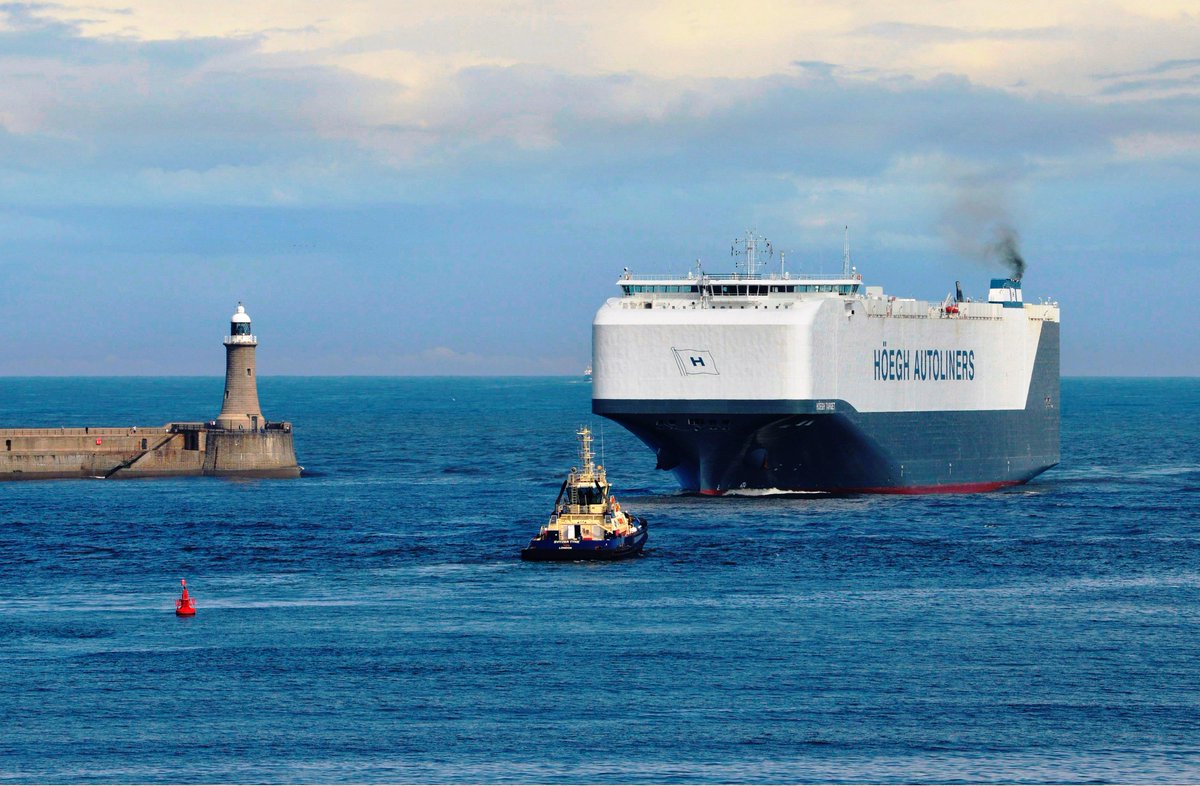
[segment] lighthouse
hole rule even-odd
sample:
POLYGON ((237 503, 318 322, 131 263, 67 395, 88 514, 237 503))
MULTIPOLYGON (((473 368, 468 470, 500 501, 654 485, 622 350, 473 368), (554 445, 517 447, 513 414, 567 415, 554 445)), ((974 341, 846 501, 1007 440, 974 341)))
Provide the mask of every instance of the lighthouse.
POLYGON ((231 319, 230 334, 223 340, 226 351, 226 379, 222 408, 216 420, 217 427, 221 429, 255 431, 266 424, 261 412, 256 387, 256 354, 257 341, 251 330, 251 319, 240 301, 231 319))

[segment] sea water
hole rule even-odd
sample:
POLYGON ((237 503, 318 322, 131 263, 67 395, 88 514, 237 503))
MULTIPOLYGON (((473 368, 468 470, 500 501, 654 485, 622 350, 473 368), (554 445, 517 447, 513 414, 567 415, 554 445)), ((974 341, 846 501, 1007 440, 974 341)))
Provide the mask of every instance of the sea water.
MULTIPOLYGON (((302 479, 72 480, 0 484, 0 782, 362 782, 1197 781, 1200 771, 1200 388, 1198 380, 1064 380, 1061 465, 1026 486, 988 494, 937 496, 682 496, 646 449, 622 429, 589 415, 590 386, 581 379, 263 379, 259 391, 266 416, 293 421, 302 479), (622 506, 650 519, 645 557, 614 564, 529 564, 517 552, 546 520, 563 476, 577 460, 576 428, 589 423, 622 506), (198 604, 195 619, 177 619, 173 605, 184 577, 198 604)), ((0 379, 0 426, 149 425, 215 415, 221 379, 0 379)))

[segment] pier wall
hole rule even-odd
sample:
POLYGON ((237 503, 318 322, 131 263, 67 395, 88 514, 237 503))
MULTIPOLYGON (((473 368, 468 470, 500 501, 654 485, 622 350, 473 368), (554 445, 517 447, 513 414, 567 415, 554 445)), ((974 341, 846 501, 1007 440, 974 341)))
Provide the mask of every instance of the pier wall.
POLYGON ((277 423, 258 431, 228 431, 210 428, 201 423, 175 423, 160 427, 113 428, 98 427, 36 429, 0 429, 0 480, 96 477, 123 478, 202 475, 221 475, 263 477, 297 477, 299 473, 290 423, 277 423))
POLYGON ((204 474, 219 475, 248 475, 289 477, 298 476, 298 471, 291 429, 254 432, 235 431, 207 432, 208 439, 204 462, 204 474))

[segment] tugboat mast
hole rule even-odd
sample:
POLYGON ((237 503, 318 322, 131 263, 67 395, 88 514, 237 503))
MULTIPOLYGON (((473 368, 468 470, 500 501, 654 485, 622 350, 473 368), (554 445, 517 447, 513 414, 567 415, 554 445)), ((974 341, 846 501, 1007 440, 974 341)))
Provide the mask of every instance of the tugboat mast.
POLYGON ((580 438, 580 462, 583 467, 583 472, 589 475, 595 473, 595 464, 592 463, 595 457, 592 451, 592 430, 585 425, 576 432, 580 438))
POLYGON ((577 433, 580 439, 581 475, 588 477, 593 477, 597 474, 594 462, 594 453, 592 449, 593 436, 591 430, 584 425, 577 433))

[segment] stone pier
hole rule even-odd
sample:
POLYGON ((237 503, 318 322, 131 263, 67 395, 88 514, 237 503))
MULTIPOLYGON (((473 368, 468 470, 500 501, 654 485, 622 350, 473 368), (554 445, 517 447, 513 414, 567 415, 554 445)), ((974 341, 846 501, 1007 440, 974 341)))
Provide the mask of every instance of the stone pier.
POLYGON ((291 423, 267 421, 261 414, 257 395, 255 353, 257 338, 252 334, 249 317, 240 303, 231 321, 230 335, 226 337, 226 386, 221 411, 216 420, 205 422, 175 422, 159 427, 0 428, 0 480, 71 478, 123 478, 201 475, 261 477, 299 477, 300 471, 295 454, 291 423))

